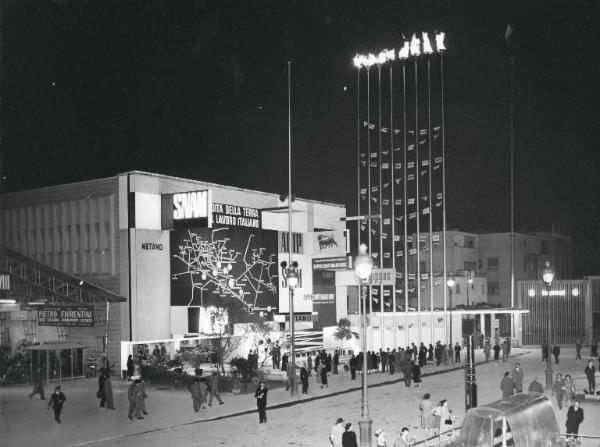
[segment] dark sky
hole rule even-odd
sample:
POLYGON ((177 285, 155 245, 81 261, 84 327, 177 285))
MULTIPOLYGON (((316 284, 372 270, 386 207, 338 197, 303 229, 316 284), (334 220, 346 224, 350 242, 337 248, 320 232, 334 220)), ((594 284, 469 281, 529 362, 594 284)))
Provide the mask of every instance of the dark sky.
POLYGON ((399 1, 279 1, 35 0, 3 0, 1 188, 8 191, 113 175, 127 170, 138 169, 281 193, 287 191, 287 61, 292 60, 292 99, 295 190, 300 197, 344 203, 354 212, 356 187, 355 71, 350 61, 356 52, 376 52, 385 47, 399 47, 403 34, 441 29, 446 31, 446 102, 448 221, 451 228, 509 230, 509 105, 505 29, 509 20, 513 23, 516 78, 516 229, 548 229, 553 220, 570 226, 576 245, 575 274, 600 274, 600 82, 600 1, 516 1, 399 1))

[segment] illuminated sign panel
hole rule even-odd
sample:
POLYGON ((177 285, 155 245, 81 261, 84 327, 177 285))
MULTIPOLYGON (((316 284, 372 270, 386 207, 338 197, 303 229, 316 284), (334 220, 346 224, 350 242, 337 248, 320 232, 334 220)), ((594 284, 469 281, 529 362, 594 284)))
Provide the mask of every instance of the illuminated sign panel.
POLYGON ((92 307, 75 306, 69 306, 65 307, 43 307, 38 310, 38 326, 52 326, 75 327, 94 327, 94 311, 92 307))
POLYGON ((177 228, 208 227, 212 227, 212 212, 211 208, 212 196, 210 190, 203 190, 199 191, 193 191, 171 194, 162 195, 161 202, 161 228, 167 230, 177 228))
POLYGON ((217 203, 212 203, 212 219, 214 224, 220 226, 237 227, 254 228, 258 229, 261 228, 261 213, 259 209, 242 206, 217 203))

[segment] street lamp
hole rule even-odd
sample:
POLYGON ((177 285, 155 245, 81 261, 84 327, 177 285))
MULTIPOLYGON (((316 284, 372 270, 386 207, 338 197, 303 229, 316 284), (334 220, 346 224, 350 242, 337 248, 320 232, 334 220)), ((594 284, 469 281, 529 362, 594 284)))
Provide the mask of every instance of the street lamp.
POLYGON ((366 447, 371 446, 372 434, 372 420, 369 415, 368 402, 367 375, 367 351, 366 328, 366 293, 373 266, 373 262, 370 255, 367 252, 367 245, 361 244, 359 248, 359 253, 355 260, 355 272, 360 281, 361 289, 361 298, 363 302, 362 322, 361 327, 362 351, 363 355, 362 368, 362 395, 361 418, 359 422, 360 432, 360 447, 366 447))
POLYGON ((294 330, 294 323, 295 319, 294 314, 294 305, 293 301, 295 288, 297 287, 299 278, 297 268, 298 270, 298 264, 295 260, 288 268, 288 263, 284 261, 280 264, 283 269, 284 276, 286 280, 289 290, 289 307, 290 329, 291 359, 291 384, 290 396, 296 396, 296 369, 295 360, 296 362, 295 353, 294 330))
POLYGON ((450 335, 449 339, 450 347, 452 347, 453 346, 452 341, 452 329, 453 331, 452 324, 452 308, 453 310, 452 295, 453 289, 455 285, 455 281, 454 276, 450 276, 447 281, 447 285, 449 292, 449 296, 450 318, 450 335))
POLYGON ((550 305, 550 291, 554 277, 554 272, 551 266, 549 261, 546 261, 544 269, 542 273, 542 280, 546 286, 547 294, 547 314, 548 318, 547 327, 547 344, 546 369, 545 373, 546 377, 546 389, 549 390, 552 388, 553 377, 553 373, 551 363, 551 358, 550 353, 551 345, 550 341, 551 335, 551 328, 550 305))
MULTIPOLYGON (((470 305, 469 300, 469 289, 473 288, 473 284, 472 271, 468 270, 466 272, 467 281, 466 302, 466 306, 468 311, 470 305)), ((467 313, 468 331, 469 329, 471 335, 475 331, 471 329, 470 322, 470 313, 467 313)))

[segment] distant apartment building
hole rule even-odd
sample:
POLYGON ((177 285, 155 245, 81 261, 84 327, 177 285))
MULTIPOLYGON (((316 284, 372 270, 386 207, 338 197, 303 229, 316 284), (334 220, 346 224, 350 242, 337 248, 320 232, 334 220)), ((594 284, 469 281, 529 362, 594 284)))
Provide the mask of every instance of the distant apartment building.
MULTIPOLYGON (((573 278, 573 244, 571 236, 556 225, 552 225, 552 232, 514 233, 514 282, 540 279, 545 262, 550 261, 557 279, 573 278)), ((488 302, 499 307, 511 307, 510 285, 511 281, 511 235, 508 231, 504 233, 483 233, 478 235, 479 258, 477 271, 487 276, 488 296, 488 302)))

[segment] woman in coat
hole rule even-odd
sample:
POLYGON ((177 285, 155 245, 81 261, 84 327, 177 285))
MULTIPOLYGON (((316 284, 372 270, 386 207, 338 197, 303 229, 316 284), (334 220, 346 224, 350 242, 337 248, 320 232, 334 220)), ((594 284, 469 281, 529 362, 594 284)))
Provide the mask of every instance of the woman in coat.
POLYGON ((564 396, 568 406, 571 406, 574 400, 575 396, 576 390, 574 382, 571 377, 568 373, 565 377, 564 382, 564 386, 565 396, 564 396))
POLYGON ((127 373, 128 379, 132 379, 131 378, 134 374, 134 363, 132 355, 129 355, 127 361, 127 373))
POLYGON ((441 434, 446 431, 452 429, 452 420, 450 415, 451 411, 449 409, 447 400, 443 399, 439 404, 440 412, 439 433, 441 434))
POLYGON ((558 405, 559 409, 562 409, 562 404, 564 399, 565 393, 565 388, 561 373, 558 373, 554 381, 552 391, 556 398, 558 405))
POLYGON ((587 378, 588 382, 588 385, 589 393, 594 394, 596 386, 595 385, 595 374, 596 370, 592 360, 589 360, 587 365, 585 369, 585 374, 587 378))
POLYGON ((266 409, 267 405, 267 398, 268 388, 266 388, 265 383, 261 381, 258 386, 255 392, 255 397, 257 401, 257 406, 259 417, 259 423, 266 423, 267 421, 266 409))
POLYGON ((104 375, 105 377, 103 383, 103 389, 106 408, 110 410, 110 409, 115 410, 114 404, 113 391, 112 384, 109 373, 105 371, 104 375))
POLYGON ((427 438, 433 435, 434 429, 434 419, 433 410, 434 406, 430 398, 430 394, 426 393, 423 397, 423 399, 420 405, 421 419, 421 428, 425 430, 426 439, 427 438))
POLYGON ((345 431, 342 436, 342 447, 358 447, 357 442, 356 434, 355 433, 352 429, 352 424, 348 422, 345 426, 345 431))

